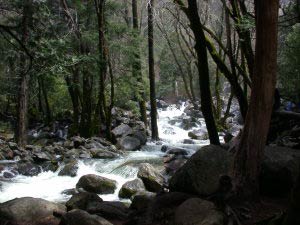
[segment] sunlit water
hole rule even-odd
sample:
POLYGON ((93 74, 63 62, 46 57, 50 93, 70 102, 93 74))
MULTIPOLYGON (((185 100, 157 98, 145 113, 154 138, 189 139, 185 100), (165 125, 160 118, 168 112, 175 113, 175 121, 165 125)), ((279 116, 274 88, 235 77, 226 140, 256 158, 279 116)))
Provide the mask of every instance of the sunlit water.
MULTIPOLYGON (((108 201, 119 200, 118 193, 122 185, 126 182, 136 178, 138 170, 138 165, 143 162, 148 162, 152 164, 156 164, 158 168, 162 168, 162 156, 165 154, 160 151, 161 147, 161 144, 182 145, 184 139, 188 139, 188 131, 181 129, 178 122, 174 125, 170 125, 169 121, 183 114, 185 107, 183 103, 180 108, 173 105, 169 106, 166 110, 158 110, 158 122, 159 132, 162 143, 156 143, 150 142, 139 151, 130 152, 119 158, 107 160, 92 160, 80 161, 78 172, 76 177, 62 176, 58 176, 59 170, 56 172, 43 172, 36 176, 30 177, 19 175, 11 179, 4 179, 1 181, 2 185, 0 193, 0 202, 4 202, 19 197, 23 197, 27 196, 46 199, 50 201, 61 202, 67 201, 71 196, 61 193, 65 190, 75 188, 76 184, 81 176, 88 174, 96 174, 117 181, 117 188, 113 194, 104 195, 100 195, 101 198, 108 201)), ((202 142, 197 142, 198 146, 207 144, 207 141, 200 141, 202 142)), ((183 145, 188 148, 196 147, 193 145, 183 145)), ((199 127, 198 128, 206 129, 205 126, 199 127)))

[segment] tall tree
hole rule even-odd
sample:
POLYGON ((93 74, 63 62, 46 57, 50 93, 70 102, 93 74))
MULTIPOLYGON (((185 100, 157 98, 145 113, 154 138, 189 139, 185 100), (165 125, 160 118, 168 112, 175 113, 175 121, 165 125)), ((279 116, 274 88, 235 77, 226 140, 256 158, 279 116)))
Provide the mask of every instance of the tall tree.
POLYGON ((249 108, 246 119, 240 142, 237 148, 234 165, 234 177, 236 181, 236 190, 238 195, 248 198, 258 196, 259 190, 259 183, 258 179, 259 175, 261 162, 269 128, 273 104, 273 97, 276 83, 277 51, 277 25, 279 1, 277 0, 267 0, 261 1, 255 0, 256 16, 256 45, 255 64, 253 78, 253 84, 249 108))
POLYGON ((106 126, 106 135, 108 139, 112 139, 110 127, 111 127, 110 114, 109 109, 110 111, 110 108, 106 106, 105 85, 105 80, 107 76, 108 64, 108 49, 107 44, 105 38, 105 18, 104 14, 105 10, 105 0, 94 0, 96 10, 98 26, 98 36, 99 58, 99 96, 98 107, 100 118, 100 122, 106 126))
MULTIPOLYGON (((16 134, 16 138, 18 145, 24 147, 27 141, 26 139, 27 121, 28 99, 28 92, 29 70, 27 69, 26 56, 23 52, 20 54, 19 81, 18 101, 17 106, 17 119, 16 134)), ((21 41, 24 46, 28 44, 30 37, 30 26, 32 22, 32 13, 33 0, 25 0, 23 4, 23 16, 21 26, 21 41)))
POLYGON ((149 72, 150 90, 150 94, 151 114, 151 123, 152 139, 154 140, 158 140, 159 136, 158 132, 157 117, 156 92, 155 94, 155 80, 154 59, 154 43, 153 36, 154 38, 153 31, 153 26, 154 28, 153 21, 153 14, 154 0, 150 0, 147 7, 148 9, 148 35, 149 65, 149 72))
POLYGON ((142 69, 140 51, 140 47, 138 38, 139 36, 139 28, 138 15, 137 4, 137 0, 132 0, 132 12, 133 32, 133 39, 135 47, 134 52, 134 56, 132 68, 133 72, 132 72, 134 77, 136 78, 137 82, 136 98, 137 98, 139 105, 141 117, 141 119, 147 127, 147 120, 145 94, 142 76, 142 69))
POLYGON ((197 54, 198 62, 199 83, 200 89, 201 109, 204 117, 208 132, 210 143, 213 144, 219 145, 220 143, 216 125, 213 113, 212 98, 210 87, 209 72, 207 52, 206 45, 206 40, 198 12, 198 6, 196 0, 188 0, 188 4, 187 8, 181 0, 173 0, 179 5, 186 15, 190 23, 190 27, 193 32, 195 39, 195 50, 197 54))

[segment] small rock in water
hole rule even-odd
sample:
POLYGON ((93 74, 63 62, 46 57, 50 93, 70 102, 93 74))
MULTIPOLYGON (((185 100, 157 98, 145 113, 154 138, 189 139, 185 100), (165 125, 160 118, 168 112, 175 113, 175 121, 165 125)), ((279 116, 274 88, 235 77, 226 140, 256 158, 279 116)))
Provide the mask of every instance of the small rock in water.
POLYGON ((126 182, 122 187, 120 190, 119 195, 119 197, 124 198, 129 198, 135 194, 140 191, 145 191, 145 187, 143 181, 140 179, 138 178, 131 181, 126 182))
POLYGON ((75 160, 74 160, 70 162, 65 165, 61 171, 60 171, 58 175, 61 176, 66 176, 75 177, 77 175, 78 167, 78 162, 75 160))
POLYGON ((16 176, 12 173, 8 172, 4 172, 3 175, 4 178, 10 179, 16 176))

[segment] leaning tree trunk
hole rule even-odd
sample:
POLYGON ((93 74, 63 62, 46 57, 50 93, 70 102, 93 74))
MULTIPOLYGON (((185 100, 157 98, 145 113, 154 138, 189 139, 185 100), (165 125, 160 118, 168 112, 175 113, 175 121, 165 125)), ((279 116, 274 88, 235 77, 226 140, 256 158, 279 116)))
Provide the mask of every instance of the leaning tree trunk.
MULTIPOLYGON (((20 76, 18 96, 17 111, 17 123, 15 137, 16 135, 16 140, 19 146, 24 147, 27 142, 26 134, 27 126, 27 121, 28 99, 28 90, 29 72, 26 67, 26 58, 25 53, 21 53, 20 60, 20 76)), ((22 26, 22 36, 21 40, 23 45, 26 46, 29 40, 29 27, 31 22, 32 12, 32 0, 26 0, 24 2, 22 26)))
POLYGON ((233 174, 236 180, 236 190, 238 195, 248 198, 257 197, 259 193, 259 183, 258 179, 259 175, 261 162, 264 149, 266 143, 273 105, 273 95, 275 90, 277 66, 277 31, 278 9, 278 0, 269 0, 259 1, 255 1, 256 7, 256 44, 255 65, 253 77, 253 84, 249 108, 246 118, 245 124, 240 142, 238 146, 235 158, 233 174))
POLYGON ((212 98, 210 87, 209 73, 207 52, 206 45, 206 41, 204 33, 198 12, 197 0, 188 0, 188 7, 185 7, 181 0, 173 0, 180 5, 183 11, 184 11, 190 22, 190 27, 194 34, 195 38, 195 49, 197 54, 198 60, 198 65, 199 81, 200 91, 201 109, 204 117, 208 132, 209 138, 211 144, 220 145, 220 143, 216 125, 215 120, 213 113, 212 98))
POLYGON ((154 0, 150 0, 148 4, 148 38, 149 58, 149 71, 150 91, 150 95, 151 115, 151 123, 152 139, 154 140, 158 140, 159 138, 157 120, 157 109, 156 100, 155 85, 155 81, 154 60, 154 51, 153 30, 153 8, 154 0))

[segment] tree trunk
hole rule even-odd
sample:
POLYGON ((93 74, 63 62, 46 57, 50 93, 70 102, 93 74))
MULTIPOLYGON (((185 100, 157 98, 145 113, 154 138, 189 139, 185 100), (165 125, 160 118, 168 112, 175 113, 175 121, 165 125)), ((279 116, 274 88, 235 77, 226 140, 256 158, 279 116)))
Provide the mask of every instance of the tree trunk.
POLYGON ((106 120, 105 115, 106 106, 105 91, 105 86, 104 82, 106 77, 107 71, 107 61, 105 53, 104 27, 104 10, 105 0, 94 0, 96 10, 98 26, 98 33, 99 61, 99 102, 98 102, 100 121, 104 125, 106 120))
POLYGON ((211 144, 220 145, 219 137, 218 134, 213 113, 212 98, 210 87, 209 73, 207 52, 206 45, 206 40, 200 19, 198 12, 197 0, 188 0, 188 8, 185 8, 182 2, 174 0, 179 3, 187 16, 190 22, 190 27, 194 34, 196 43, 195 48, 197 54, 198 60, 198 65, 199 81, 200 91, 201 109, 204 117, 208 132, 209 138, 211 144))
POLYGON ((150 95, 151 115, 151 123, 152 139, 154 140, 158 140, 159 138, 157 122, 157 109, 156 100, 155 85, 155 81, 154 60, 154 54, 153 25, 153 8, 154 0, 150 0, 147 7, 148 9, 148 38, 149 58, 149 71, 150 91, 150 95))
POLYGON ((91 75, 87 68, 83 70, 82 80, 83 84, 82 91, 83 100, 81 117, 80 124, 80 135, 87 138, 91 137, 93 129, 92 128, 92 80, 91 75))
POLYGON ((45 104, 46 112, 46 120, 48 125, 50 123, 52 119, 50 107, 48 99, 47 91, 44 84, 44 80, 42 78, 41 81, 41 88, 45 104))
POLYGON ((273 104, 273 96, 275 91, 277 66, 277 31, 278 9, 278 0, 265 0, 263 1, 256 1, 256 44, 255 65, 253 77, 253 84, 249 108, 246 118, 245 124, 240 142, 238 146, 235 158, 233 175, 236 181, 236 191, 239 196, 247 198, 257 197, 259 193, 259 182, 258 180, 263 152, 265 147, 271 116, 273 104))
POLYGON ((137 2, 136 0, 132 0, 132 10, 134 35, 133 36, 135 46, 134 59, 132 68, 133 70, 133 76, 136 78, 137 82, 137 90, 136 97, 138 101, 140 110, 141 119, 144 123, 147 128, 147 112, 146 107, 145 94, 142 76, 142 69, 140 51, 140 46, 138 41, 139 31, 138 15, 137 10, 137 2))
MULTIPOLYGON (((24 147, 27 142, 27 121, 28 99, 28 88, 29 74, 26 67, 26 55, 22 51, 20 58, 20 76, 18 96, 17 111, 17 123, 15 136, 17 142, 20 147, 24 147)), ((23 10, 23 17, 21 26, 22 32, 22 36, 21 40, 23 45, 26 46, 30 38, 29 33, 29 29, 32 17, 32 0, 25 0, 23 10)))

